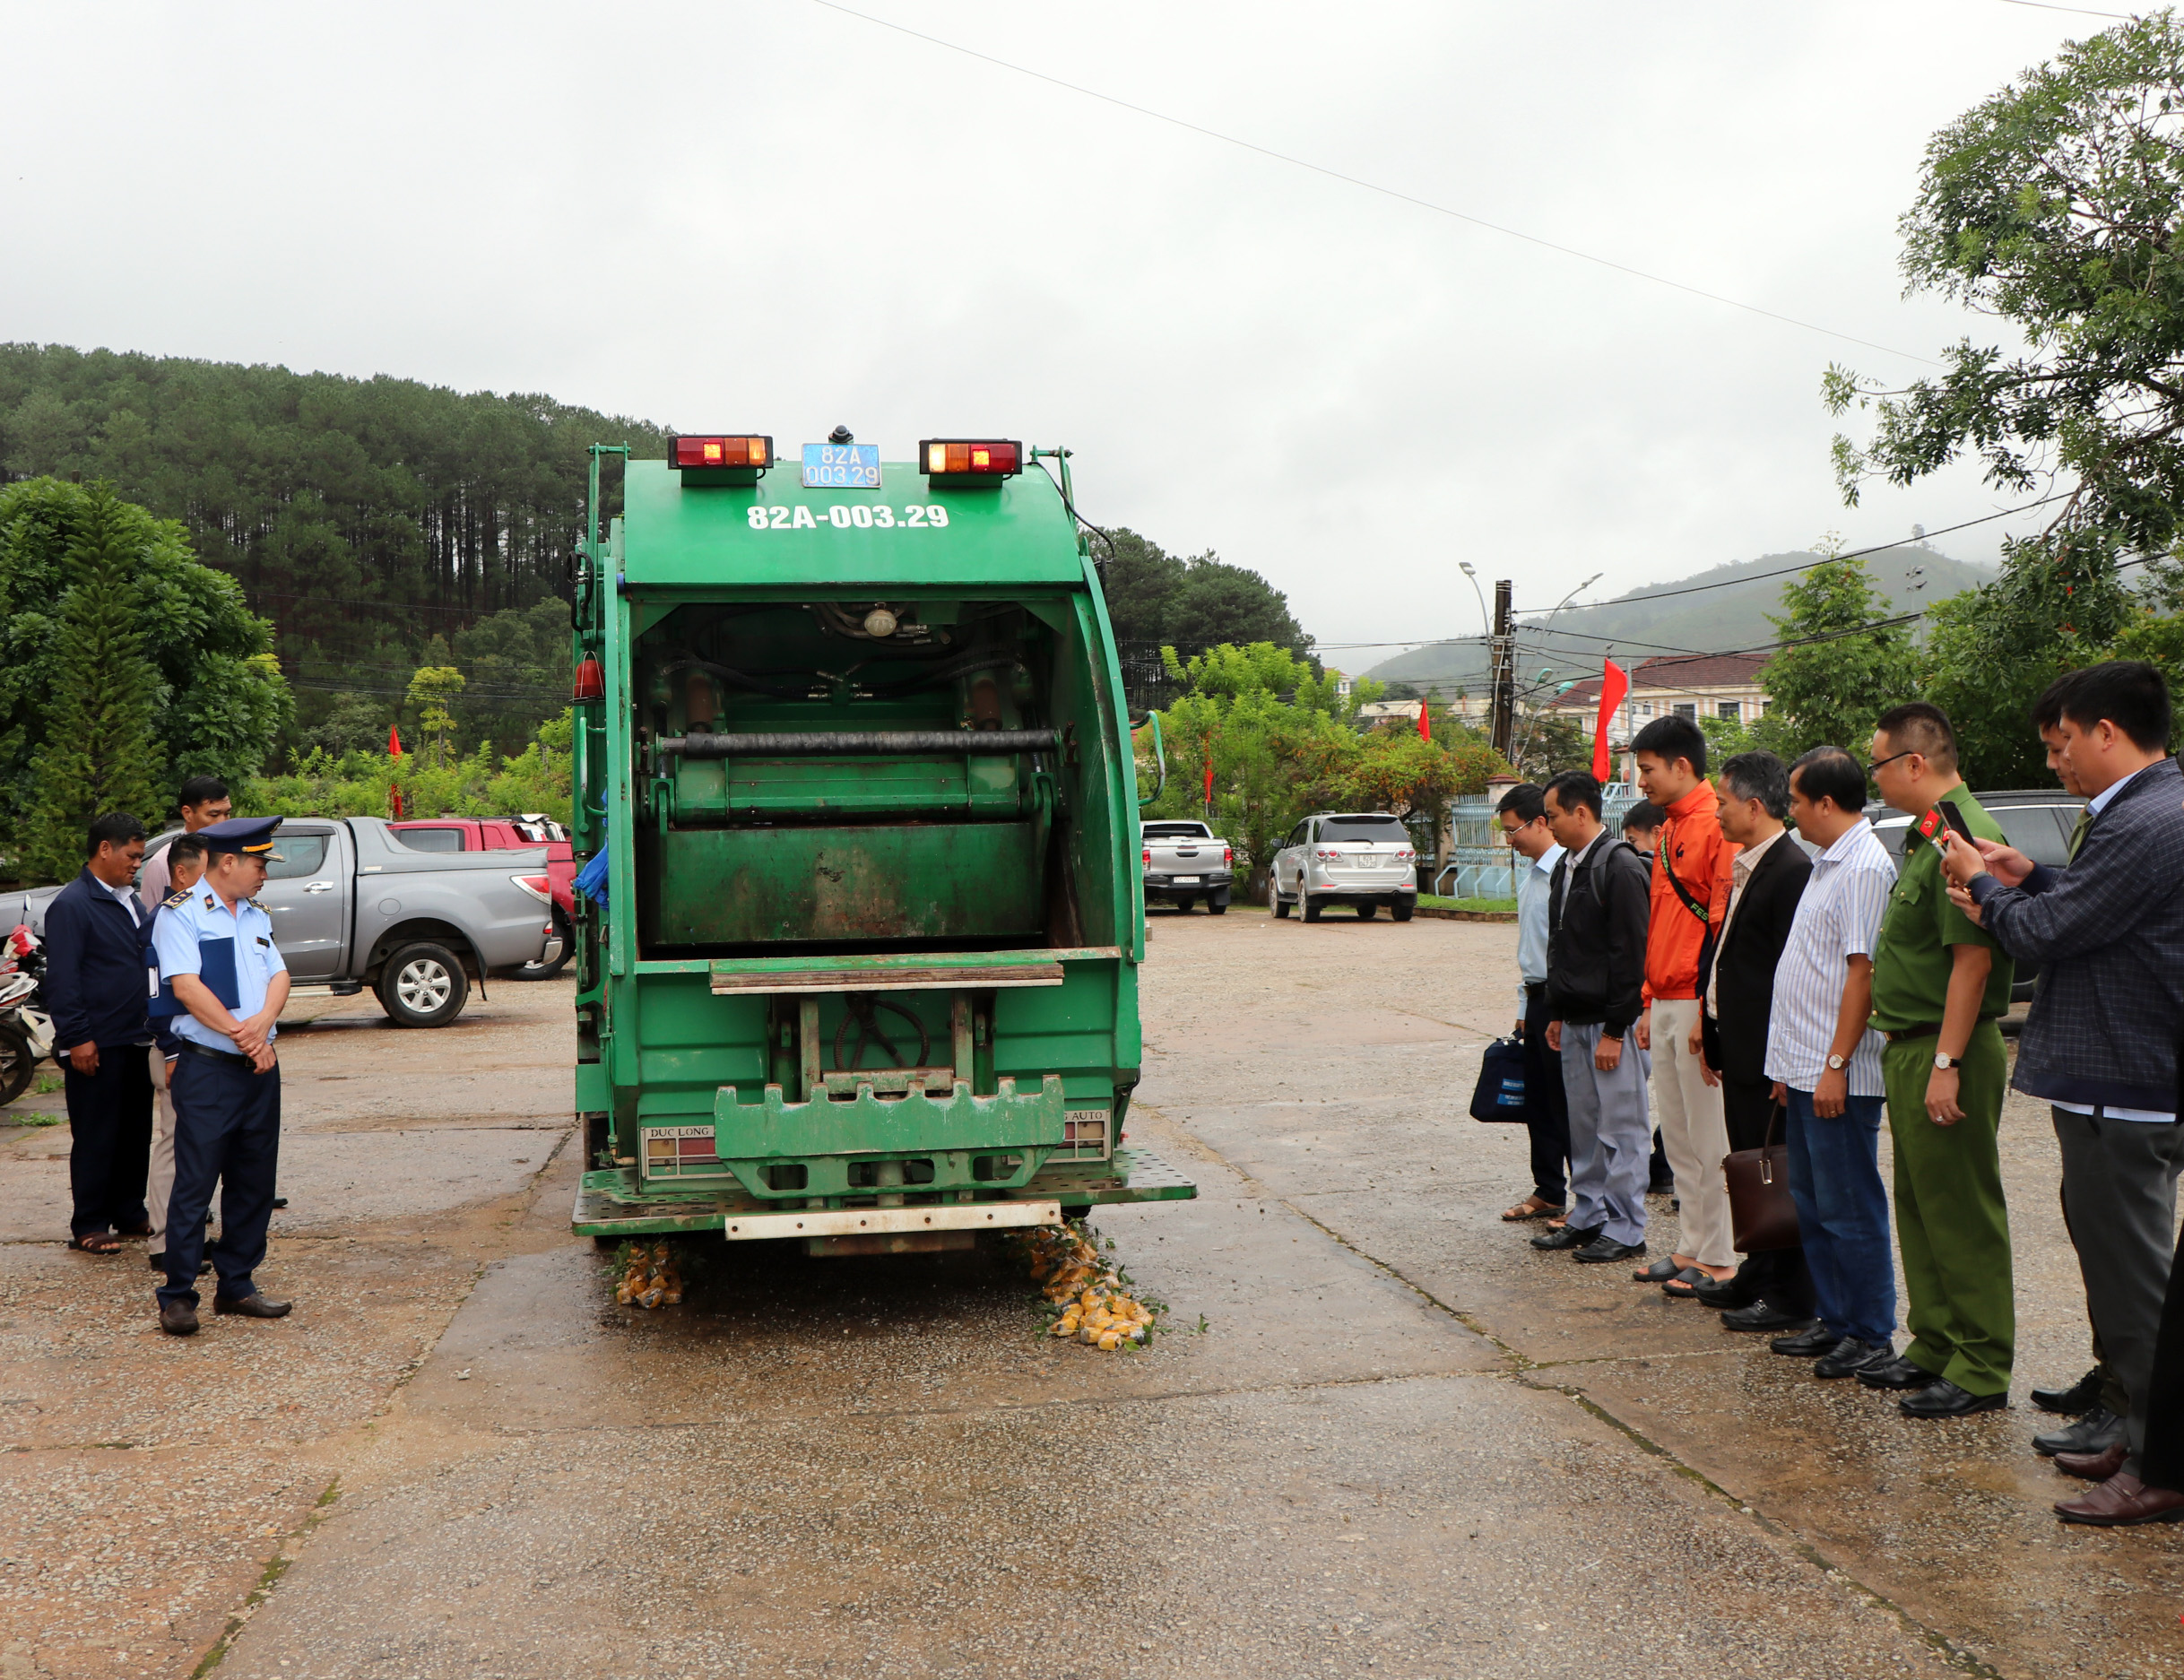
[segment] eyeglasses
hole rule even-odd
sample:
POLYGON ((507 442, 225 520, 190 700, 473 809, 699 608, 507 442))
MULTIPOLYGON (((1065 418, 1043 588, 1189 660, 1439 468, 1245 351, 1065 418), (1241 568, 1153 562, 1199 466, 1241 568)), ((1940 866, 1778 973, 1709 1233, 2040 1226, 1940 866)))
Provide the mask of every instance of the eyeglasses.
POLYGON ((1882 766, 1894 762, 1898 759, 1911 756, 1918 756, 1918 749, 1905 749, 1876 761, 1867 767, 1867 774, 1869 777, 1882 766))

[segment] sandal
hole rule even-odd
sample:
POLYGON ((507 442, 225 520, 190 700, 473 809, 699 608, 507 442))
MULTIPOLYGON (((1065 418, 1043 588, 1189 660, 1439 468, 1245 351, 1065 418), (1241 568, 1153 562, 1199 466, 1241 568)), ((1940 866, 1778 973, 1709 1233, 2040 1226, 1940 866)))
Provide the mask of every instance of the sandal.
POLYGON ((121 1242, 111 1232, 99 1232, 71 1237, 66 1247, 72 1250, 98 1256, 114 1256, 121 1251, 121 1242))
POLYGON ((1565 1210, 1562 1205, 1549 1203, 1535 1194, 1527 1198, 1525 1201, 1504 1211, 1500 1217, 1505 1222, 1520 1222, 1564 1214, 1565 1210))
POLYGON ((1678 1300, 1697 1299, 1696 1286, 1702 1281, 1724 1283, 1727 1279, 1716 1279, 1708 1272, 1697 1267, 1683 1268, 1674 1277, 1661 1283, 1662 1293, 1670 1298, 1678 1300))

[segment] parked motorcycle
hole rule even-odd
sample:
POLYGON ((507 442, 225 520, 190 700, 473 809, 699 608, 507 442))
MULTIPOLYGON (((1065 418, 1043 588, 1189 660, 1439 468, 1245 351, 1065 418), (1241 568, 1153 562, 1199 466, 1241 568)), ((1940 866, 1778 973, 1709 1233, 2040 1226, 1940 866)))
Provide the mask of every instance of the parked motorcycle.
POLYGON ((27 925, 18 924, 0 944, 0 1107, 12 1104, 30 1087, 38 1062, 52 1055, 52 1027, 49 1017, 41 1009, 44 962, 40 941, 27 925))

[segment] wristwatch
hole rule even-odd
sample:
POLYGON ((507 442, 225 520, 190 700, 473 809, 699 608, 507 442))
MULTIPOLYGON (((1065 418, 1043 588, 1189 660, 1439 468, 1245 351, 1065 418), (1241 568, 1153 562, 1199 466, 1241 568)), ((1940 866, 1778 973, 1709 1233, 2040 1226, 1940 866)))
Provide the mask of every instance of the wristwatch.
POLYGON ((1937 1052, 1933 1061, 1933 1066, 1936 1070, 1949 1070, 1958 1066, 1958 1060, 1945 1053, 1937 1052))
POLYGON ((1831 1070, 1842 1070, 1847 1064, 1847 1058, 1840 1054, 1829 1053, 1825 1060, 1826 1068, 1831 1070))

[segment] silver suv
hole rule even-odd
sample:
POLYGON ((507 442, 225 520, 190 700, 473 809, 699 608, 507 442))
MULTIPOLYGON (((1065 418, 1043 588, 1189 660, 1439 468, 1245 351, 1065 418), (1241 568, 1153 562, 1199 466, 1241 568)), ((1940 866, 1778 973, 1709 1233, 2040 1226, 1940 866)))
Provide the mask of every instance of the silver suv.
POLYGON ((1329 905, 1350 905, 1361 920, 1372 918, 1384 903, 1396 922, 1411 920, 1417 893, 1415 848, 1400 819, 1388 813, 1320 813, 1300 821, 1274 855, 1269 887, 1276 917, 1287 917, 1292 905, 1301 905, 1303 920, 1315 922, 1329 905))

